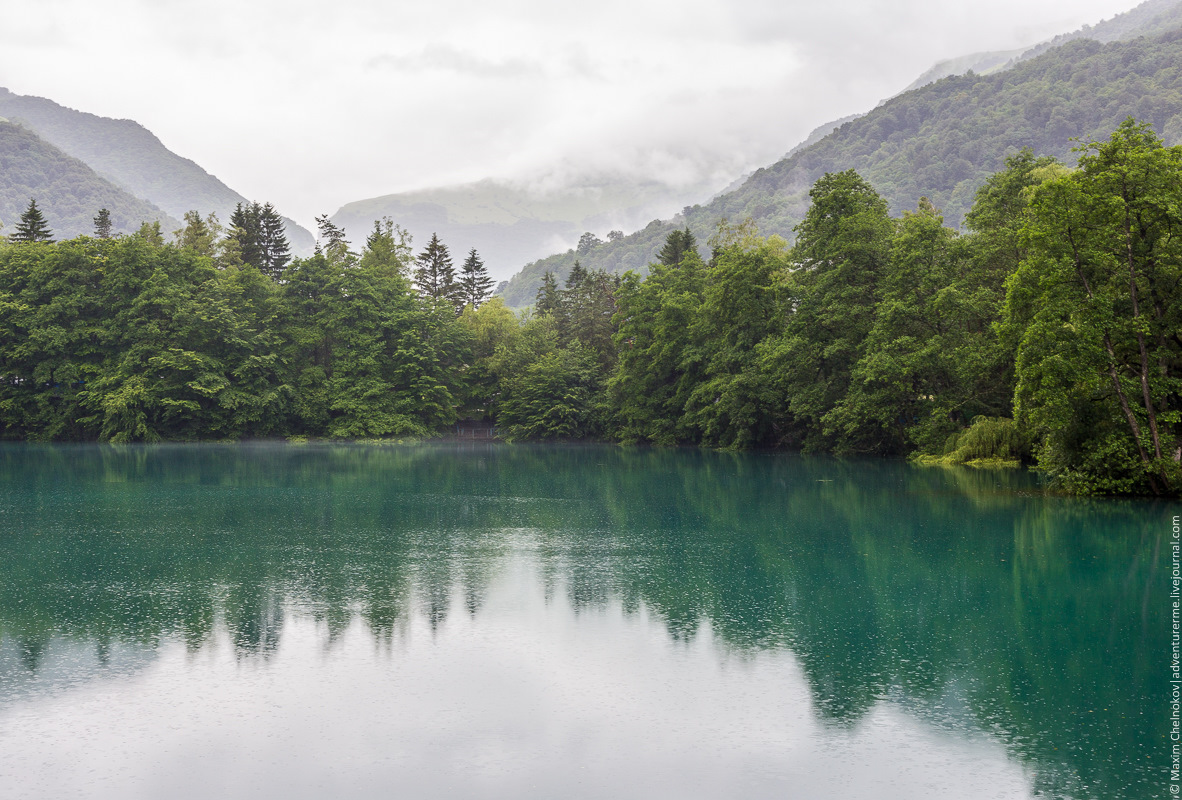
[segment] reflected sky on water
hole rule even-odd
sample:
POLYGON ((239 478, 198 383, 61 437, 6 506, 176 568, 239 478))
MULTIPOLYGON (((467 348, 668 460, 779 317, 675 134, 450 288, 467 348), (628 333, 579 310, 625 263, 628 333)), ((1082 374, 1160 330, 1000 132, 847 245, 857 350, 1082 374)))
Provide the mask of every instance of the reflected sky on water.
POLYGON ((1030 475, 920 468, 901 463, 602 447, 240 445, 188 447, 0 446, 0 782, 21 797, 379 797, 832 797, 863 793, 889 798, 1149 797, 1164 790, 1168 524, 1178 505, 1044 498, 1030 475))

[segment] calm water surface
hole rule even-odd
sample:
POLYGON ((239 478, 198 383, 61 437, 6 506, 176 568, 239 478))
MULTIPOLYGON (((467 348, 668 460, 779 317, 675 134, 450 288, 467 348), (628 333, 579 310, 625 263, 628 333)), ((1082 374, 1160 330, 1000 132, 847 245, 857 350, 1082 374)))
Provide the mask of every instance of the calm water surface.
POLYGON ((1144 798, 1167 795, 1170 520, 1180 506, 1038 497, 1027 475, 915 468, 899 463, 593 447, 257 445, 192 447, 0 446, 0 796, 49 798, 591 797, 610 798, 1144 798))

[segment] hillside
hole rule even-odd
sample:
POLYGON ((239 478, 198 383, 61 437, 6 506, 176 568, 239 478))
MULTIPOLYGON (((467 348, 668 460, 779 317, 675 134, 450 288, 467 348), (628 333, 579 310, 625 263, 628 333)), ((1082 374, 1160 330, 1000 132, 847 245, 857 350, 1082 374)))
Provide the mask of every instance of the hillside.
POLYGON ((1182 25, 1182 6, 1175 0, 1147 0, 1129 11, 1093 25, 1086 25, 1077 31, 1059 35, 1031 47, 1012 50, 983 52, 941 61, 925 72, 903 91, 910 91, 949 76, 962 75, 970 71, 980 74, 988 74, 1015 66, 1018 62, 1036 57, 1049 50, 1077 39, 1090 39, 1103 43, 1126 40, 1140 36, 1152 37, 1182 25))
MULTIPOLYGON (((138 123, 130 120, 116 120, 67 108, 45 98, 19 95, 0 87, 0 115, 21 123, 58 148, 88 165, 102 176, 137 197, 144 198, 179 220, 187 210, 215 211, 224 222, 236 204, 248 200, 194 162, 169 151, 155 135, 138 123)), ((314 244, 312 234, 291 220, 285 219, 287 234, 294 251, 310 253, 314 244)))
POLYGON ((622 176, 604 175, 580 182, 575 188, 541 189, 496 180, 389 195, 348 203, 333 215, 332 221, 346 230, 353 241, 360 240, 376 220, 387 216, 412 233, 415 242, 426 242, 434 232, 455 253, 463 253, 475 246, 493 276, 507 277, 522 264, 574 243, 585 230, 633 229, 656 216, 665 215, 721 187, 704 183, 678 188, 654 181, 640 181, 622 176))
POLYGON ((0 234, 11 234, 31 198, 36 200, 56 238, 63 239, 94 232, 93 217, 104 207, 110 210, 114 231, 133 232, 145 221, 159 221, 167 229, 179 227, 179 223, 160 209, 113 184, 82 162, 42 139, 24 127, 0 118, 0 221, 4 226, 0 234))
MULTIPOLYGON (((651 261, 671 230, 689 225, 702 248, 720 219, 753 218, 762 233, 789 237, 807 208, 809 187, 825 173, 855 169, 881 192, 895 215, 914 207, 919 197, 929 196, 951 225, 959 226, 978 186, 1003 165, 1005 157, 1023 148, 1074 163, 1072 136, 1104 137, 1129 115, 1152 124, 1169 145, 1182 141, 1182 29, 1177 27, 1164 34, 1105 44, 1089 39, 1075 39, 999 72, 949 77, 891 99, 867 114, 845 123, 821 140, 752 175, 741 187, 669 220, 653 222, 639 232, 599 246, 580 257, 584 267, 618 272, 642 268, 651 261)), ((509 306, 529 305, 546 270, 565 277, 576 257, 570 250, 527 265, 502 292, 509 306)), ((1172 2, 1172 19, 1182 19, 1182 4, 1172 2)), ((1156 28, 1163 24, 1160 12, 1151 21, 1156 28)))

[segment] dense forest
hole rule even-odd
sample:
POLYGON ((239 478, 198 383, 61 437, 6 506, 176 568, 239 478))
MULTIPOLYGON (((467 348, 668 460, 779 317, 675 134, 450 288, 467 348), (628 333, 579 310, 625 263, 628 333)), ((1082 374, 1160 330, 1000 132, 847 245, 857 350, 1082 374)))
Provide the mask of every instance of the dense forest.
MULTIPOLYGON (((751 175, 742 185, 701 205, 689 207, 672 220, 656 221, 633 234, 531 263, 512 279, 502 294, 511 307, 528 304, 546 270, 564 278, 577 257, 585 267, 620 273, 645 267, 671 231, 687 227, 704 242, 720 219, 754 219, 763 233, 790 237, 810 206, 809 188, 826 173, 855 169, 876 188, 895 215, 913 206, 917 197, 927 196, 943 213, 950 226, 961 229, 977 191, 987 178, 1003 167, 1005 157, 1022 148, 1063 160, 1071 158, 1072 137, 1103 138, 1129 115, 1151 123, 1169 145, 1182 142, 1182 27, 1167 33, 1105 44, 1089 39, 1076 39, 994 74, 952 76, 888 100, 869 113, 846 122, 820 140, 751 175)), ((1174 4, 1170 20, 1181 25, 1182 6, 1174 4)))
POLYGON ((489 419, 505 439, 589 438, 730 448, 783 447, 843 454, 912 455, 950 464, 980 460, 1037 463, 1067 492, 1177 495, 1182 488, 1182 248, 1178 241, 1182 147, 1165 147, 1149 125, 1127 120, 1109 138, 1082 146, 1077 169, 1023 150, 984 182, 959 234, 927 198, 897 218, 872 185, 851 169, 816 181, 792 247, 781 236, 761 237, 751 222, 717 227, 706 262, 690 229, 670 233, 646 277, 575 268, 562 284, 547 273, 530 312, 518 315, 493 298, 479 255, 471 250, 458 272, 437 236, 416 256, 405 233, 388 219, 376 223, 359 253, 327 217, 320 218, 321 244, 313 257, 290 259, 278 216, 270 206, 239 206, 224 236, 215 219, 191 213, 172 244, 150 226, 131 236, 96 235, 51 244, 48 223, 32 207, 0 250, 0 424, 6 439, 136 441, 304 437, 346 438, 427 435, 462 419, 489 419))

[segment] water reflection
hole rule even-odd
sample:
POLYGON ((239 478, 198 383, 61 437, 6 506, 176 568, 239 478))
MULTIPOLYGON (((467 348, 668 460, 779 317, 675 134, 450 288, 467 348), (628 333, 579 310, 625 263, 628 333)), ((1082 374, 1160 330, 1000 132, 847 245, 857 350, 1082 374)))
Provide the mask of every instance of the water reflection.
MULTIPOLYGON (((890 798, 950 795, 1137 798, 1155 795, 1165 779, 1153 764, 1166 729, 1159 673, 1166 636, 1164 552, 1169 506, 1035 497, 1027 476, 874 462, 590 447, 299 447, 261 446, 122 448, 0 447, 0 730, 11 731, 48 697, 111 691, 132 728, 141 694, 181 705, 203 695, 222 718, 265 697, 281 707, 283 691, 330 691, 337 704, 273 717, 264 738, 298 724, 336 731, 352 724, 452 776, 495 761, 502 777, 468 785, 471 795, 573 793, 560 770, 589 769, 585 792, 645 796, 638 774, 668 774, 657 795, 743 795, 727 782, 742 774, 748 795, 794 788, 797 797, 823 797, 865 789, 890 798), (387 690, 401 699, 405 729, 374 719, 387 690), (616 784, 611 758, 636 765, 629 789, 616 784), (876 771, 851 777, 848 764, 871 760, 876 771), (574 738, 557 748, 543 733, 552 729, 574 738), (518 784, 531 774, 547 792, 518 784), (702 756, 708 742, 723 755, 702 756)), ((445 787, 410 768, 365 758, 345 783, 362 796, 396 774, 428 795, 445 787)), ((269 794, 308 794, 264 769, 269 794)), ((286 766, 306 744, 290 740, 286 766)))

